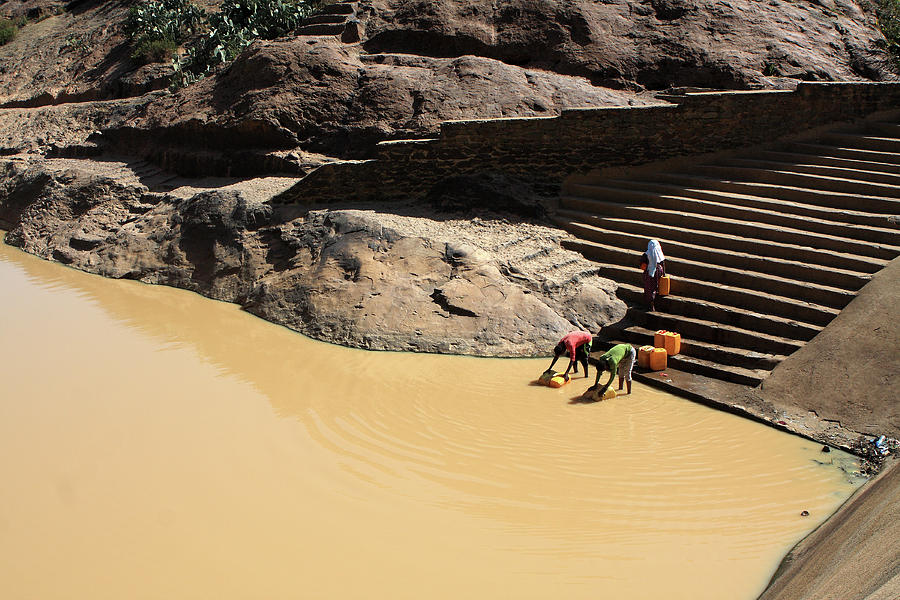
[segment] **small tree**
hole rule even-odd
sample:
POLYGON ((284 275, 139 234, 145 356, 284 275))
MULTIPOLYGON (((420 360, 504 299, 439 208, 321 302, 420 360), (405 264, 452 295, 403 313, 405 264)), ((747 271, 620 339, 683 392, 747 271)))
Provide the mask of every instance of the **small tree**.
POLYGON ((0 46, 5 45, 13 40, 16 36, 19 28, 13 20, 6 18, 0 18, 0 46))
POLYGON ((900 62, 900 0, 881 0, 876 13, 879 27, 884 35, 887 42, 887 48, 892 54, 896 61, 900 62))

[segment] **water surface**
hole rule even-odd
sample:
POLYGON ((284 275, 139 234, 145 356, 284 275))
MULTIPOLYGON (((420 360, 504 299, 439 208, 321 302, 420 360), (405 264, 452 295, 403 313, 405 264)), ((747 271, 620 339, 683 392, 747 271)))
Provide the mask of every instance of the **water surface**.
POLYGON ((582 378, 559 390, 527 385, 549 362, 364 352, 320 343, 188 292, 90 276, 0 245, 0 596, 5 599, 488 598, 616 598, 755 599, 785 552, 841 504, 856 486, 833 462, 853 463, 843 452, 821 453, 817 444, 635 384, 634 394, 587 406, 569 402, 589 385, 582 378))

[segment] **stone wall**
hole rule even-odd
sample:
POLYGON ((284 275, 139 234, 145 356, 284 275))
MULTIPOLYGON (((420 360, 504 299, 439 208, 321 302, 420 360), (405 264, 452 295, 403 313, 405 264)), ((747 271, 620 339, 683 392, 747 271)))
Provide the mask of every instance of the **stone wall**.
POLYGON ((360 201, 420 196, 445 177, 482 172, 504 173, 553 191, 567 176, 604 167, 642 164, 664 159, 708 153, 769 142, 828 124, 852 121, 877 112, 900 108, 900 83, 809 83, 801 82, 795 91, 698 92, 660 97, 667 102, 652 106, 570 109, 555 117, 452 121, 443 123, 437 139, 391 141, 379 144, 376 159, 332 164, 320 167, 274 201, 310 205, 334 202, 360 201))

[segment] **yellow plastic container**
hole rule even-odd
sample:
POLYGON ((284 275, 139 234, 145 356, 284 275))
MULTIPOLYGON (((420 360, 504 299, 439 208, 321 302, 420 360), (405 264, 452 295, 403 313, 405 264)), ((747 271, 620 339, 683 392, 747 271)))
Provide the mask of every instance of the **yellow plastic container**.
POLYGON ((665 330, 659 330, 655 332, 654 339, 654 346, 658 348, 665 348, 665 334, 668 332, 665 330))
POLYGON ((663 296, 669 295, 671 282, 669 276, 665 275, 660 277, 658 288, 658 295, 663 296))
POLYGON ((667 353, 665 348, 654 348, 654 350, 650 353, 649 368, 654 371, 658 371, 665 370, 667 366, 667 353))
POLYGON ((569 382, 561 375, 556 375, 550 379, 549 384, 548 382, 549 387, 555 388, 559 388, 569 382))
POLYGON ((680 351, 681 343, 681 336, 677 333, 664 330, 658 330, 654 336, 654 346, 658 348, 664 348, 669 356, 677 355, 680 351))
POLYGON ((638 366, 642 368, 649 368, 650 364, 650 356, 655 346, 646 345, 639 348, 638 353, 638 366))

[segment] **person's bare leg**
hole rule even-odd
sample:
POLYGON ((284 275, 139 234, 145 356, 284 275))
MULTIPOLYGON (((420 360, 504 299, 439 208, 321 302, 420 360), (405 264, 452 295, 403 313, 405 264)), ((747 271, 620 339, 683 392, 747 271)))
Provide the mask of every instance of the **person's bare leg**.
POLYGON ((624 375, 619 375, 618 382, 618 389, 620 392, 623 388, 624 375))

